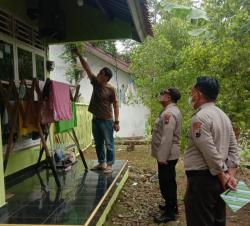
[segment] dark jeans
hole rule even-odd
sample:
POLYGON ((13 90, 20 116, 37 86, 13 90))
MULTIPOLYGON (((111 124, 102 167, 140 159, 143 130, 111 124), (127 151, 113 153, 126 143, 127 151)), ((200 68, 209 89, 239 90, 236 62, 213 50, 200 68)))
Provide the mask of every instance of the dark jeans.
POLYGON ((223 191, 222 187, 217 177, 210 174, 208 170, 203 170, 201 171, 187 171, 192 174, 190 175, 187 174, 187 188, 184 201, 185 207, 187 226, 226 226, 226 212, 225 205, 224 201, 220 197, 220 195, 223 191))
POLYGON ((113 120, 105 120, 93 118, 92 123, 92 131, 95 143, 97 156, 98 158, 98 162, 101 163, 107 162, 107 164, 112 164, 114 163, 115 155, 114 143, 113 132, 113 120), (104 144, 106 147, 106 154, 105 156, 105 151, 104 144))
POLYGON ((166 207, 166 211, 170 212, 174 212, 174 210, 177 206, 177 191, 176 176, 176 172, 175 167, 178 160, 172 160, 168 161, 168 164, 159 164, 158 162, 158 170, 159 182, 161 193, 165 201, 166 207))

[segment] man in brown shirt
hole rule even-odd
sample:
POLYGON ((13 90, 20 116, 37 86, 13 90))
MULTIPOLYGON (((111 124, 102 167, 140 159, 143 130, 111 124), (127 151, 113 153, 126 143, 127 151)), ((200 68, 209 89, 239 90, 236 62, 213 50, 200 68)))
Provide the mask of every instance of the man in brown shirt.
POLYGON ((98 164, 91 169, 96 170, 104 170, 104 173, 112 173, 112 166, 114 162, 115 156, 114 140, 113 135, 113 131, 119 131, 119 108, 115 88, 108 84, 109 81, 112 77, 112 73, 110 69, 106 67, 101 69, 97 76, 94 75, 86 61, 85 61, 77 49, 75 52, 78 56, 82 65, 86 72, 93 86, 93 91, 88 110, 93 114, 92 125, 92 131, 96 147, 96 151, 98 159, 98 164), (114 110, 114 119, 113 121, 112 105, 114 110), (104 143, 107 150, 106 149, 107 156, 105 154, 104 143))

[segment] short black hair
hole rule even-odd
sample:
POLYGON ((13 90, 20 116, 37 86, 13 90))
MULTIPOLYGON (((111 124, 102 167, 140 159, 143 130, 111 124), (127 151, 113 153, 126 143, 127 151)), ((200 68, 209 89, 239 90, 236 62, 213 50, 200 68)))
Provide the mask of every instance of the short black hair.
POLYGON ((171 99, 174 103, 177 103, 178 101, 181 97, 180 91, 176 88, 165 88, 167 89, 162 89, 160 93, 162 95, 166 94, 170 95, 171 99))
POLYGON ((197 78, 197 81, 194 87, 198 89, 207 99, 212 100, 216 100, 220 90, 220 85, 217 79, 214 78, 209 76, 201 76, 197 78))
POLYGON ((111 70, 107 67, 105 67, 101 69, 102 73, 103 71, 106 77, 107 75, 108 79, 108 82, 112 77, 113 75, 111 70))

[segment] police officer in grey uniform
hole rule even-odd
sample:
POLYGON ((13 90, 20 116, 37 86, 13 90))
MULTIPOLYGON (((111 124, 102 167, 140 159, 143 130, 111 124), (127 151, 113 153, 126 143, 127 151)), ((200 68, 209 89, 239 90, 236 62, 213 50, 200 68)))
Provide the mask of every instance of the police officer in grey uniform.
POLYGON ((197 82, 192 89, 192 95, 190 98, 190 102, 196 111, 192 118, 189 136, 189 143, 184 158, 184 165, 187 177, 187 188, 184 201, 185 205, 187 226, 224 226, 226 221, 226 215, 225 204, 219 195, 227 188, 236 189, 236 183, 235 175, 239 160, 239 153, 235 135, 229 118, 222 110, 215 106, 215 101, 219 92, 219 84, 217 80, 211 77, 204 76, 197 78, 197 82))
POLYGON ((177 103, 181 96, 179 91, 175 88, 169 88, 161 91, 160 95, 159 100, 162 105, 164 109, 157 119, 153 130, 152 139, 152 156, 157 159, 158 166, 158 170, 159 182, 161 193, 165 201, 165 205, 159 205, 159 208, 164 211, 159 217, 155 217, 154 219, 156 223, 161 223, 170 221, 175 219, 175 215, 178 211, 177 202, 177 193, 176 174, 175 167, 179 157, 180 151, 180 142, 181 126, 182 116, 180 111, 177 106, 177 103))

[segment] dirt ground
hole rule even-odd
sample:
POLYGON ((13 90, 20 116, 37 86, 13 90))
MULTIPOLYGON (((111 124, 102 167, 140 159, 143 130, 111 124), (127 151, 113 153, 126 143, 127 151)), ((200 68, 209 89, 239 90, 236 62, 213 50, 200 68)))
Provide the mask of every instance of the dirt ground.
MULTIPOLYGON (((108 216, 105 226, 121 225, 126 226, 148 226, 159 225, 153 223, 153 216, 160 214, 158 207, 158 203, 163 203, 160 193, 158 183, 158 178, 155 160, 150 155, 150 145, 136 145, 134 151, 127 151, 127 146, 116 146, 116 159, 125 159, 129 161, 129 177, 125 185, 119 195, 108 216)), ((185 218, 185 213, 183 201, 186 185, 186 180, 183 168, 183 162, 181 159, 177 165, 177 174, 178 196, 179 214, 176 221, 169 222, 161 225, 176 226, 182 226, 186 225, 185 218)), ((227 226, 250 226, 250 203, 236 213, 234 213, 227 208, 227 226)), ((237 179, 243 180, 250 186, 250 170, 245 168, 241 168, 238 172, 237 179)), ((96 159, 95 150, 91 148, 86 151, 86 159, 96 159)))

